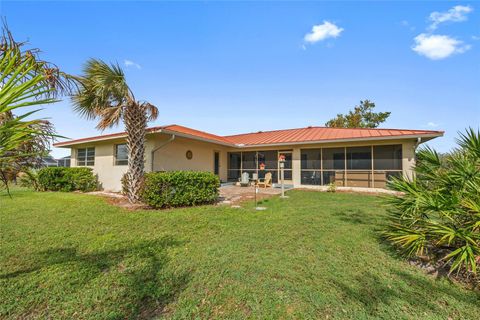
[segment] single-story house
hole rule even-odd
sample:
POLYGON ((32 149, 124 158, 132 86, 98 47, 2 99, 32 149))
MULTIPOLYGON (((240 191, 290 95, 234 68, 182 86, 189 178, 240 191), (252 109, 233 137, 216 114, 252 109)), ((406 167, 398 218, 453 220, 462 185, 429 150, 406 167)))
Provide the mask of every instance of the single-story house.
MULTIPOLYGON (((238 181, 242 173, 257 174, 260 179, 268 172, 272 173, 273 183, 279 183, 279 156, 285 159, 284 182, 295 187, 325 186, 332 184, 338 186, 372 188, 384 188, 389 177, 402 175, 411 178, 415 161, 415 150, 419 144, 443 135, 443 131, 390 129, 309 127, 221 136, 177 125, 169 125, 148 128, 146 138, 145 171, 191 170, 212 172, 218 175, 221 181, 238 181)), ((104 190, 117 191, 121 190, 121 178, 127 170, 126 132, 122 132, 56 143, 55 147, 71 148, 71 167, 85 166, 93 168, 104 190)))

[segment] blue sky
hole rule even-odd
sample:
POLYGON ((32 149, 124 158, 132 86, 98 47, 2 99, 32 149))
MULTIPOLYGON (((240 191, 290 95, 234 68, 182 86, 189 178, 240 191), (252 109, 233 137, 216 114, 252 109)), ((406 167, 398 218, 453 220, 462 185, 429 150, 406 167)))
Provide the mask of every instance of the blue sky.
MULTIPOLYGON (((480 123, 480 3, 472 2, 244 2, 104 2, 0 1, 0 15, 6 17, 10 28, 18 40, 26 40, 43 51, 43 58, 55 63, 69 73, 78 74, 84 62, 91 57, 120 63, 125 69, 128 80, 137 97, 155 104, 160 110, 159 119, 150 125, 179 124, 222 135, 262 130, 303 127, 323 124, 338 113, 345 113, 362 99, 374 100, 379 111, 391 111, 392 115, 381 127, 446 130, 445 137, 432 141, 431 145, 443 152, 453 147, 457 132, 469 126, 478 128, 480 123)), ((87 121, 74 114, 68 99, 42 110, 42 116, 50 118, 59 133, 70 138, 77 138, 99 134, 93 121, 87 121)), ((54 156, 68 155, 67 149, 53 149, 54 156)), ((124 130, 121 126, 107 132, 124 130)))

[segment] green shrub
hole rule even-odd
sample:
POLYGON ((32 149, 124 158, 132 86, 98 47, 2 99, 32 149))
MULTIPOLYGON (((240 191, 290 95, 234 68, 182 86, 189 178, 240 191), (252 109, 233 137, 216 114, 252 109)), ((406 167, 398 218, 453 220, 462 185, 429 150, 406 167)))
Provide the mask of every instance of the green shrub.
POLYGON ((42 191, 63 191, 67 192, 76 191, 80 191, 87 192, 96 190, 98 182, 91 168, 79 167, 68 168, 66 167, 49 167, 40 169, 38 173, 38 183, 42 191))
POLYGON ((206 172, 182 171, 175 171, 171 172, 164 172, 146 173, 144 187, 142 194, 142 200, 149 205, 156 208, 190 206, 202 204, 213 203, 217 200, 220 183, 219 178, 212 173, 206 172))
POLYGON ((436 152, 428 147, 420 150, 417 154, 417 163, 415 169, 416 178, 412 180, 402 179, 394 179, 389 186, 396 191, 401 191, 404 195, 388 198, 391 205, 391 217, 386 232, 387 239, 398 246, 402 252, 409 256, 425 256, 430 258, 434 261, 439 259, 440 264, 449 266, 450 271, 463 271, 476 274, 480 258, 480 132, 470 129, 457 140, 459 146, 453 152, 442 157, 436 152))

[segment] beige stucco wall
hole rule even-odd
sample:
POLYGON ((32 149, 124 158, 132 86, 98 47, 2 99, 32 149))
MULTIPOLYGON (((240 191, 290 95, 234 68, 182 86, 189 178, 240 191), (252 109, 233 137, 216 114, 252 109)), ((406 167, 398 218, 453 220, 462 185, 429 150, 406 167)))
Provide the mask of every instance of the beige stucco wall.
POLYGON ((71 166, 77 166, 76 156, 78 148, 93 147, 95 148, 95 161, 94 166, 91 167, 98 178, 101 188, 108 191, 121 191, 121 178, 127 170, 127 166, 123 165, 119 166, 115 164, 114 149, 115 151, 115 144, 125 143, 120 139, 118 140, 85 144, 79 145, 72 149, 71 156, 71 166))
POLYGON ((227 177, 227 148, 221 145, 194 140, 181 137, 177 137, 172 141, 166 144, 170 137, 167 135, 159 135, 155 140, 155 148, 160 147, 154 154, 154 158, 153 167, 154 171, 167 171, 182 170, 203 171, 214 172, 214 152, 219 152, 220 157, 219 174, 220 180, 226 181, 227 177), (193 155, 192 159, 187 159, 186 154, 190 150, 193 155))
MULTIPOLYGON (((153 171, 162 171, 185 170, 214 172, 214 151, 219 152, 220 156, 219 176, 222 181, 226 181, 227 177, 227 159, 226 148, 220 145, 193 140, 180 137, 175 137, 174 141, 169 141, 172 136, 165 134, 152 134, 147 136, 145 158, 145 171, 152 171, 152 151, 159 147, 162 147, 154 152, 153 171), (186 158, 186 151, 191 150, 194 157, 190 160, 186 158)), ((95 147, 95 164, 91 167, 97 175, 103 189, 107 191, 121 191, 121 177, 127 172, 127 165, 115 165, 115 144, 125 143, 125 139, 116 139, 107 141, 76 145, 71 152, 71 167, 76 166, 76 151, 78 148, 95 147)))

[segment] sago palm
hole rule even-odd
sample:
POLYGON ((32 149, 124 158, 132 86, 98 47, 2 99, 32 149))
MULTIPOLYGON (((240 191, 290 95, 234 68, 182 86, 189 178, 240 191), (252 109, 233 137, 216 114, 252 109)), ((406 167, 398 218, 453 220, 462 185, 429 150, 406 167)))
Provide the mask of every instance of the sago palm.
POLYGON ((145 137, 147 121, 156 119, 158 111, 156 107, 150 103, 137 100, 128 85, 123 71, 118 64, 108 64, 98 59, 90 59, 86 64, 83 70, 83 74, 79 79, 80 84, 79 89, 72 97, 75 111, 88 119, 99 119, 97 128, 103 130, 117 125, 123 120, 127 136, 128 161, 127 182, 127 195, 130 202, 139 202, 144 170, 145 137))

